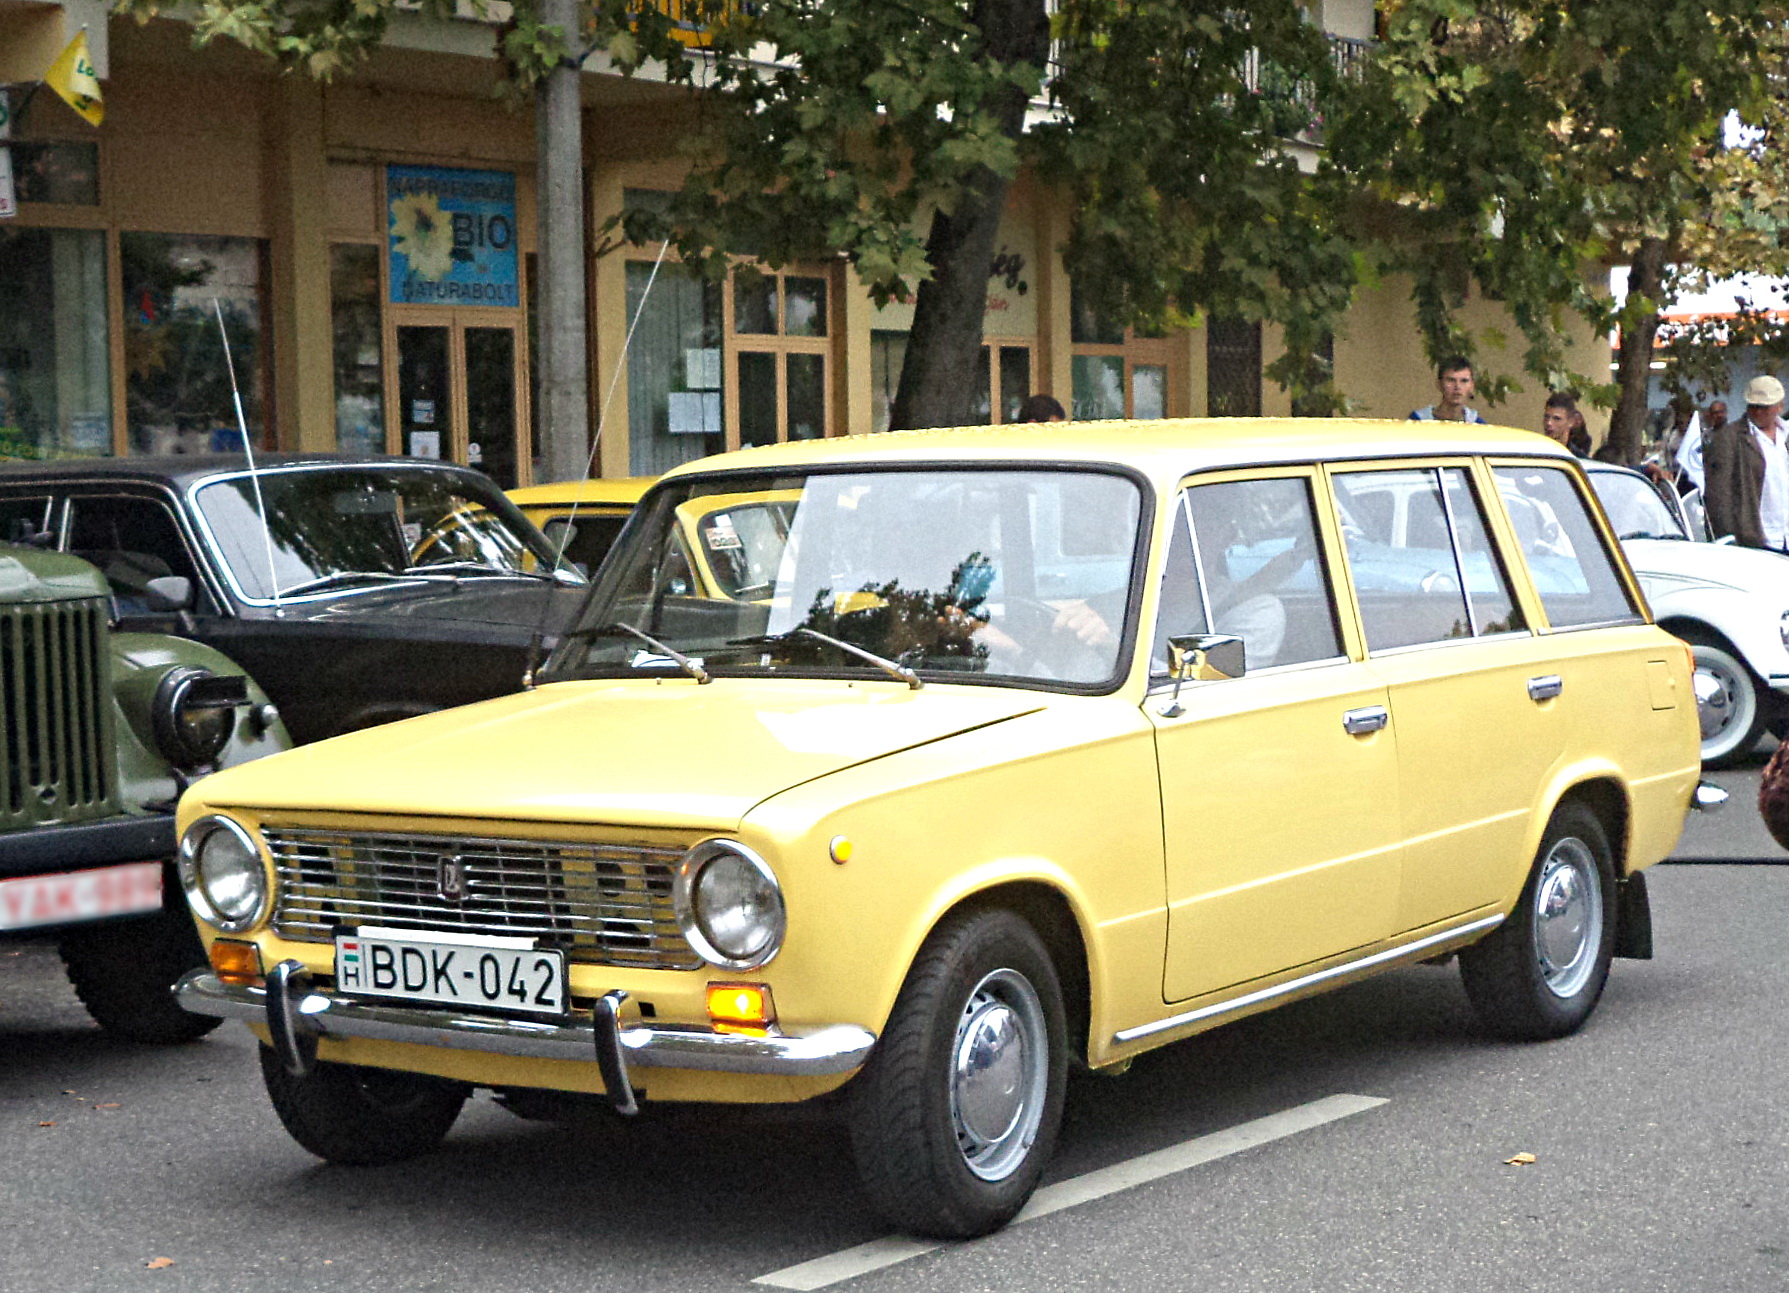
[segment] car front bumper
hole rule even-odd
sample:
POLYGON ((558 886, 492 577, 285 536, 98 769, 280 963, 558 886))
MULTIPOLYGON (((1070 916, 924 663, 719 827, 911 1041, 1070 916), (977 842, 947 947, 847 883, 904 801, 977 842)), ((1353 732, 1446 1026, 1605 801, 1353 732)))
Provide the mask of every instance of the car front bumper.
POLYGON ((226 984, 209 968, 188 972, 174 989, 181 1006, 192 1013, 266 1024, 281 1055, 314 1047, 315 1038, 365 1038, 521 1057, 599 1062, 607 1080, 613 1063, 622 1076, 632 1067, 697 1070, 793 1077, 834 1076, 852 1071, 866 1062, 876 1035, 856 1025, 834 1024, 804 1033, 723 1033, 701 1028, 618 1023, 619 993, 599 1000, 597 1011, 560 1021, 508 1018, 421 1007, 387 1005, 343 996, 311 986, 300 974, 279 974, 277 967, 266 987, 226 984))

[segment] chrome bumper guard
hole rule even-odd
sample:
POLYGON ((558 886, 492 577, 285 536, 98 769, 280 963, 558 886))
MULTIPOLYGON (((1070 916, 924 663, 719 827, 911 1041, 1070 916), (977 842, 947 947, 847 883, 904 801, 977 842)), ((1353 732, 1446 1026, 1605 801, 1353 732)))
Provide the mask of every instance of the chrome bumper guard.
POLYGON ((358 1037, 512 1056, 597 1062, 619 1108, 633 1104, 627 1074, 631 1068, 663 1068, 796 1077, 838 1075, 862 1066, 877 1038, 868 1029, 838 1023, 804 1034, 743 1035, 686 1027, 620 1023, 617 1011, 625 993, 611 993, 598 1001, 594 1015, 561 1022, 476 1015, 432 1008, 386 1005, 337 995, 313 987, 297 961, 274 966, 266 987, 226 985, 208 968, 188 972, 173 989, 180 1005, 191 1013, 268 1024, 277 1052, 295 1073, 303 1074, 314 1058, 316 1038, 358 1037))
POLYGON ((1690 808, 1695 811, 1714 811, 1724 806, 1730 798, 1729 791, 1711 782, 1699 781, 1691 797, 1690 808))

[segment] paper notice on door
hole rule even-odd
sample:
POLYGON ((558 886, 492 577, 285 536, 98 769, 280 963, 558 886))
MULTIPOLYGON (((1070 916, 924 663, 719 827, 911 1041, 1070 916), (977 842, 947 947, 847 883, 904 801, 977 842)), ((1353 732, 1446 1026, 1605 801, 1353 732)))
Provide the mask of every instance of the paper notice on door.
POLYGON ((441 437, 439 431, 412 431, 409 435, 409 456, 420 458, 437 459, 441 458, 441 437))
POLYGON ((685 386, 691 390, 718 390, 721 385, 721 350, 717 348, 686 348, 684 352, 685 358, 685 386))
POLYGON ((697 391, 693 392, 673 392, 669 394, 668 419, 668 432, 672 434, 718 434, 721 430, 721 400, 718 392, 697 391))

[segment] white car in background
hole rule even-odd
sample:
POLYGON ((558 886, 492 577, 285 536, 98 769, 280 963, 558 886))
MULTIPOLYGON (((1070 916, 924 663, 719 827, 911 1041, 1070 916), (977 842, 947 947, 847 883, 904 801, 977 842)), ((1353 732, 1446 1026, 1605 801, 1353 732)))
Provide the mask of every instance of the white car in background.
POLYGON ((1744 759, 1767 728, 1780 739, 1789 734, 1789 557, 1734 545, 1696 541, 1680 501, 1669 491, 1660 491, 1641 473, 1614 465, 1586 462, 1584 467, 1639 578, 1658 624, 1691 644, 1695 659, 1694 678, 1705 765, 1721 768, 1744 759))

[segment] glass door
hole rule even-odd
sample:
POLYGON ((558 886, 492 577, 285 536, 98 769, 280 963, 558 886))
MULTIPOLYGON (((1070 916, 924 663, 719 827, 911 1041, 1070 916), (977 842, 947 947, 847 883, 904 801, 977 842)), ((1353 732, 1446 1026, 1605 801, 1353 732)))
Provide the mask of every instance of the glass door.
POLYGON ((531 479, 524 438, 520 376, 519 324, 488 322, 489 315, 469 321, 452 311, 398 323, 394 329, 394 362, 391 377, 396 389, 387 450, 402 456, 448 460, 484 470, 503 489, 513 488, 531 479))

